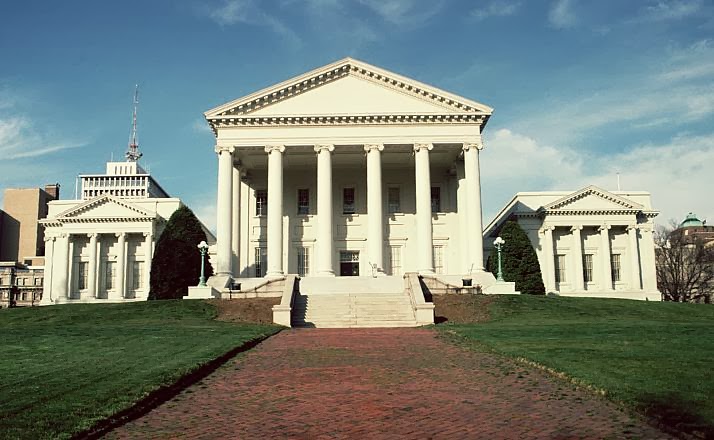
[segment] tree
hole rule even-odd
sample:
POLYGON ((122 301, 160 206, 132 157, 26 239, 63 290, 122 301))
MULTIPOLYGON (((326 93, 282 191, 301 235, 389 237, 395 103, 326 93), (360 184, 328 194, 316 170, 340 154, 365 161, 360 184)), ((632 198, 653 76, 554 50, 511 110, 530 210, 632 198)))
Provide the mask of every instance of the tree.
POLYGON ((657 260, 656 269, 658 287, 665 301, 684 302, 711 302, 714 283, 714 243, 707 244, 702 238, 695 235, 686 235, 674 220, 667 226, 660 226, 656 228, 654 236, 657 260))
MULTIPOLYGON (((157 242, 155 253, 151 266, 150 289, 149 299, 179 299, 188 294, 188 286, 197 285, 200 275, 201 255, 196 245, 207 238, 201 224, 189 207, 181 206, 171 216, 157 242)), ((205 273, 206 277, 212 276, 213 272, 212 266, 206 260, 205 273)))
MULTIPOLYGON (((499 234, 506 242, 502 247, 502 267, 503 277, 505 281, 515 282, 515 289, 523 293, 541 295, 545 293, 541 270, 536 253, 526 233, 515 220, 508 220, 502 227, 499 234)), ((497 274, 497 255, 495 249, 488 260, 487 267, 492 273, 497 274)))

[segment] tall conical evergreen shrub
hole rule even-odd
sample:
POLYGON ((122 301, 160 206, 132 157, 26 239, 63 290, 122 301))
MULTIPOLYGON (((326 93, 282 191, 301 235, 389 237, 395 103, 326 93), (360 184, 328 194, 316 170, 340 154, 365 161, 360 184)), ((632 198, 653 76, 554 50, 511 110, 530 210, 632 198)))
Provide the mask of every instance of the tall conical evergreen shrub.
MULTIPOLYGON (((179 299, 188 294, 188 287, 197 285, 200 275, 201 256, 197 246, 201 241, 206 240, 206 235, 194 213, 187 207, 181 206, 171 216, 157 242, 153 260, 151 266, 150 289, 149 299, 179 299)), ((206 255, 205 270, 206 279, 214 273, 206 255)))
MULTIPOLYGON (((541 295, 545 293, 541 270, 536 253, 527 235, 515 220, 509 220, 503 226, 499 234, 505 242, 502 248, 502 267, 503 277, 505 281, 515 282, 515 288, 522 293, 541 295)), ((495 249, 491 252, 487 265, 489 270, 495 275, 497 274, 497 253, 495 249)))

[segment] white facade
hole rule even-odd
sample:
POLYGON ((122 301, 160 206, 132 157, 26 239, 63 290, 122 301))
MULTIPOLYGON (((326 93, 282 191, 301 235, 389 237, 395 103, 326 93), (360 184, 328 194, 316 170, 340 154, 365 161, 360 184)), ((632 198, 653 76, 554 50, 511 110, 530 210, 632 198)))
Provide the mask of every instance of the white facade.
POLYGON ((652 209, 650 195, 646 192, 616 191, 608 192, 592 185, 575 192, 519 192, 497 215, 484 232, 484 239, 487 246, 492 244, 504 222, 514 218, 528 235, 538 255, 546 291, 566 296, 585 296, 656 300, 662 300, 656 284, 654 243, 653 239, 654 219, 658 212, 652 209))
POLYGON ((496 283, 492 274, 484 271, 479 155, 483 147, 481 133, 493 111, 490 107, 348 58, 210 110, 205 115, 216 136, 218 163, 216 274, 209 283, 223 290, 233 278, 279 278, 288 273, 309 277, 402 275, 407 272, 457 277, 470 276, 483 286, 496 283))
POLYGON ((41 221, 45 229, 45 275, 42 305, 85 302, 116 302, 146 300, 149 292, 150 267, 155 243, 172 213, 182 205, 178 198, 169 198, 150 176, 143 171, 135 162, 109 162, 106 175, 82 175, 82 200, 59 200, 50 202, 47 219, 41 221))

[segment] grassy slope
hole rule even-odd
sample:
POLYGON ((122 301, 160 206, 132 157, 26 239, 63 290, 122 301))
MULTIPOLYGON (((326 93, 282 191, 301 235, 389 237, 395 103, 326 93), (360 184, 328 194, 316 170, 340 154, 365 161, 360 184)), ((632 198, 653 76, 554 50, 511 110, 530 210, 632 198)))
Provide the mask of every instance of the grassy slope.
POLYGON ((278 330, 275 326, 224 323, 215 321, 215 307, 199 301, 161 301, 156 302, 109 305, 75 305, 5 310, 0 313, 0 373, 0 431, 2 438, 50 438, 65 437, 92 426, 95 422, 129 406, 159 386, 172 383, 181 375, 247 341, 278 330))
POLYGON ((705 305, 664 303, 582 298, 549 298, 524 296, 501 296, 491 305, 492 321, 484 324, 443 326, 467 338, 479 341, 505 354, 527 358, 564 373, 580 381, 606 391, 609 397, 641 410, 665 423, 687 431, 704 430, 714 438, 714 307, 705 305))

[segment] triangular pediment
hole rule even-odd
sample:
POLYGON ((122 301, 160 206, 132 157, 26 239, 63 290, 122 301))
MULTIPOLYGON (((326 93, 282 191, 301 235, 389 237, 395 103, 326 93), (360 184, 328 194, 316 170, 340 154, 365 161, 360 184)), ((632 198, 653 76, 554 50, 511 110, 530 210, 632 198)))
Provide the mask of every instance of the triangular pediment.
POLYGON ((446 115, 453 114, 484 115, 484 121, 491 115, 493 109, 485 105, 350 58, 346 58, 337 62, 320 68, 215 108, 205 113, 207 120, 245 116, 258 117, 374 115, 446 115))
POLYGON ((546 205, 541 209, 547 212, 562 211, 575 211, 584 212, 605 211, 609 212, 616 211, 625 211, 630 212, 643 210, 643 206, 633 201, 594 186, 589 186, 580 190, 570 194, 546 205))
POLYGON ((55 220, 84 220, 118 218, 133 218, 131 219, 143 218, 148 219, 157 217, 156 215, 136 206, 131 203, 108 195, 104 195, 87 201, 63 212, 57 215, 55 220))

